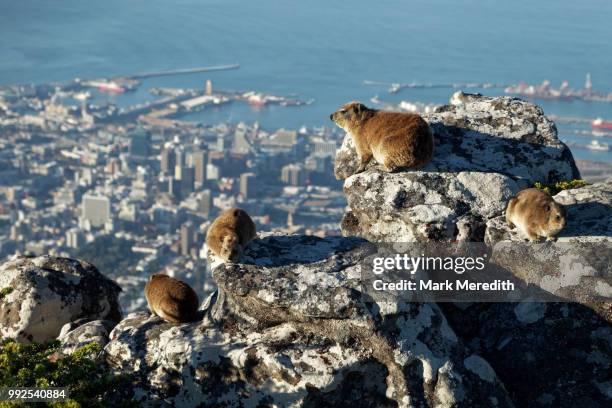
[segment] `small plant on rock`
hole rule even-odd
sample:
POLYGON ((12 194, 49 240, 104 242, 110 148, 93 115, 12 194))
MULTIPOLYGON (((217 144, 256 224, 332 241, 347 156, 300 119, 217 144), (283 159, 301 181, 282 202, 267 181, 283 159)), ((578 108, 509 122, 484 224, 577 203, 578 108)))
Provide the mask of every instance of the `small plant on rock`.
POLYGON ((586 181, 579 179, 572 180, 568 180, 560 181, 553 183, 546 183, 536 182, 533 187, 544 191, 551 195, 555 195, 561 191, 571 189, 583 187, 587 185, 586 181))

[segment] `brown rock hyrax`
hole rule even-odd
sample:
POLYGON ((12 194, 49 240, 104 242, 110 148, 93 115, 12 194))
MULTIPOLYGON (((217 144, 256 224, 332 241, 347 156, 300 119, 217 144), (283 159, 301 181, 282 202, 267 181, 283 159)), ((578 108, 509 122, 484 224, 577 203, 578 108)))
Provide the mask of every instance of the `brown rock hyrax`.
POLYGON ((510 200, 506 210, 506 218, 508 225, 512 228, 515 226, 526 235, 529 240, 533 241, 537 241, 540 237, 544 237, 550 240, 563 229, 566 223, 566 212, 564 207, 560 204, 554 201, 552 197, 545 192, 535 188, 529 188, 518 193, 517 196, 510 200))
POLYGON ((344 105, 331 115, 330 119, 351 136, 355 144, 360 163, 357 172, 363 172, 372 157, 380 164, 385 171, 392 172, 402 168, 419 168, 425 166, 432 158, 434 146, 433 136, 427 123, 420 115, 412 113, 386 112, 368 108, 359 102, 351 102, 344 105))
POLYGON ((220 214, 214 221, 208 230, 206 238, 206 245, 216 256, 227 262, 236 262, 241 256, 244 249, 251 240, 255 238, 256 234, 255 224, 245 210, 237 208, 232 208, 220 214))
POLYGON ((150 278, 145 287, 145 294, 150 311, 154 314, 171 323, 181 323, 194 321, 199 305, 198 297, 194 290, 186 283, 163 274, 153 274, 150 278))

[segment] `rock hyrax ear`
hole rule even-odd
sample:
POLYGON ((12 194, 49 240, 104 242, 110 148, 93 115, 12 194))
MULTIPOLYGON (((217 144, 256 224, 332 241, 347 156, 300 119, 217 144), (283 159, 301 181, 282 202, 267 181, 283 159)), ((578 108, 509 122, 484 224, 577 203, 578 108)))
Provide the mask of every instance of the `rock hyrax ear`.
POLYGON ((355 101, 356 102, 351 102, 349 108, 348 107, 349 112, 355 114, 359 114, 363 112, 368 109, 366 106, 359 102, 355 101))

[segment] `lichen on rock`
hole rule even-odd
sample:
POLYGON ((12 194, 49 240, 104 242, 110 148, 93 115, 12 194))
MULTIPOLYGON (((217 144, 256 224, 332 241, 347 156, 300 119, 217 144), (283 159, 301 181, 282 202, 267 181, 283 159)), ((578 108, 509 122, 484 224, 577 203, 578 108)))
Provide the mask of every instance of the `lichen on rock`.
POLYGON ((462 226, 470 232, 462 239, 482 242, 484 229, 479 226, 503 212, 510 197, 537 181, 549 182, 579 178, 579 173, 568 147, 558 140, 555 124, 546 117, 540 107, 516 98, 504 97, 491 98, 478 95, 458 94, 451 99, 451 104, 440 107, 433 113, 423 115, 435 135, 436 144, 433 161, 423 169, 385 173, 373 162, 364 173, 354 174, 358 166, 356 152, 351 137, 346 135, 342 146, 336 154, 335 172, 337 179, 345 179, 344 188, 350 210, 342 222, 343 233, 348 236, 356 235, 378 242, 430 241, 452 240, 462 233, 462 226))
POLYGON ((0 300, 0 333, 3 337, 12 338, 22 342, 42 342, 55 339, 65 324, 83 318, 91 320, 104 319, 118 322, 121 318, 121 310, 117 299, 121 289, 112 281, 104 276, 92 265, 84 261, 46 256, 31 258, 17 258, 0 266, 0 288, 9 287, 14 289, 0 300))
POLYGON ((252 242, 245 253, 244 264, 221 264, 212 273, 220 288, 202 311, 202 320, 193 324, 171 325, 147 314, 130 315, 113 330, 106 352, 110 366, 141 376, 142 395, 153 395, 155 399, 170 399, 177 405, 217 404, 228 400, 231 406, 266 404, 282 406, 337 405, 349 403, 358 406, 433 406, 449 400, 478 406, 483 395, 496 396, 501 406, 511 406, 510 400, 490 366, 485 374, 465 365, 471 356, 435 304, 403 303, 392 307, 374 302, 360 291, 360 263, 376 249, 371 243, 357 238, 322 238, 299 236, 270 236, 252 242))

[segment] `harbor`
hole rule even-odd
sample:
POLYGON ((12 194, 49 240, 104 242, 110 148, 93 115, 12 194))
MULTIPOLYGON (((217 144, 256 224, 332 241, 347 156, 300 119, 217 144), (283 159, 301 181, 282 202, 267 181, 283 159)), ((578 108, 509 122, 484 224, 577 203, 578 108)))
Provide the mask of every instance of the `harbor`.
POLYGON ((572 89, 567 80, 562 81, 560 86, 556 88, 552 86, 551 81, 545 79, 540 85, 532 85, 522 81, 517 84, 486 82, 432 83, 424 83, 415 81, 407 83, 364 80, 362 84, 373 87, 382 87, 386 88, 389 94, 396 94, 405 89, 450 89, 473 90, 490 90, 501 89, 506 94, 538 99, 567 101, 580 100, 595 102, 603 102, 612 103, 612 92, 605 92, 594 89, 590 73, 586 73, 585 86, 581 89, 572 89))
MULTIPOLYGON (((72 100, 79 104, 73 108, 81 110, 81 116, 89 118, 88 123, 130 122, 134 120, 143 124, 165 127, 193 126, 192 123, 179 121, 184 116, 233 103, 242 103, 257 111, 269 106, 292 107, 306 106, 313 103, 314 99, 301 100, 297 98, 256 91, 226 91, 214 89, 212 81, 207 79, 201 88, 157 87, 148 88, 147 93, 140 96, 135 103, 122 104, 125 95, 139 93, 144 81, 154 78, 197 74, 240 69, 240 64, 230 64, 191 68, 184 68, 135 74, 116 77, 104 77, 93 79, 76 78, 67 84, 51 84, 53 91, 46 85, 26 85, 16 89, 18 93, 28 88, 45 99, 52 91, 55 95, 48 104, 55 110, 72 100)), ((3 93, 9 95, 13 87, 9 87, 3 93)))
POLYGON ((599 102, 612 103, 612 92, 607 92, 599 91, 594 89, 590 73, 586 74, 584 88, 575 90, 571 88, 567 80, 562 81, 558 88, 553 87, 549 80, 545 80, 539 85, 532 85, 522 82, 517 85, 512 85, 505 88, 504 91, 507 94, 539 99, 546 99, 567 101, 582 100, 592 102, 599 102))

